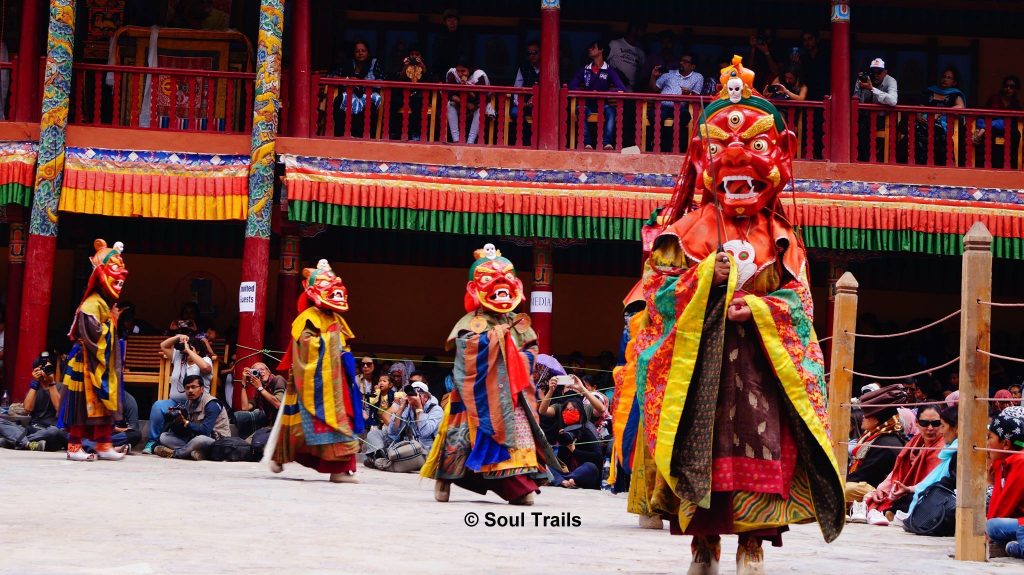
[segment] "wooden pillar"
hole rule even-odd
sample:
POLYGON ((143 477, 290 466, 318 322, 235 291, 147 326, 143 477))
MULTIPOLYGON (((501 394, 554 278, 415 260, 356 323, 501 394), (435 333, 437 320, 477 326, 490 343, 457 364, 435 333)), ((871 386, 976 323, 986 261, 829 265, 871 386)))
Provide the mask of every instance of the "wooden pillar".
POLYGON ((40 33, 40 25, 42 21, 42 9, 43 3, 33 0, 26 0, 22 6, 22 17, 18 57, 19 64, 16 73, 16 82, 13 86, 15 91, 12 115, 14 121, 23 122, 38 121, 39 101, 38 87, 39 83, 40 33))
MULTIPOLYGON (((251 161, 249 173, 249 198, 241 278, 243 285, 254 286, 255 305, 253 311, 239 312, 239 357, 244 356, 263 348, 266 313, 266 300, 269 260, 269 241, 271 229, 271 204, 273 199, 275 170, 275 147, 279 116, 281 72, 281 41, 283 30, 283 0, 261 0, 257 56, 257 67, 251 145, 251 161)), ((236 377, 241 376, 241 369, 261 360, 257 355, 236 364, 236 377)), ((231 405, 239 405, 241 386, 235 386, 231 405)))
POLYGON ((76 0, 50 0, 50 14, 38 155, 23 286, 23 293, 14 378, 15 398, 22 398, 27 391, 32 362, 46 346, 57 237, 57 214, 63 177, 66 128, 69 108, 69 90, 71 86, 76 0))
POLYGON ((308 138, 310 134, 311 68, 311 0, 294 0, 292 7, 292 16, 290 32, 289 77, 287 110, 288 132, 290 136, 308 138))
POLYGON ((831 350, 831 373, 828 387, 829 391, 829 401, 830 427, 835 456, 842 476, 846 475, 850 426, 850 407, 842 404, 849 404, 852 397, 852 371, 854 364, 855 336, 858 298, 857 291, 858 283, 851 273, 847 272, 836 282, 835 308, 833 319, 834 329, 831 350))
POLYGON ((973 448, 986 446, 989 403, 974 401, 975 397, 988 397, 989 358, 976 350, 990 351, 991 306, 978 304, 979 301, 992 301, 992 235, 980 221, 974 224, 965 236, 962 270, 960 358, 959 366, 960 390, 958 439, 956 537, 956 559, 962 561, 985 561, 987 552, 985 539, 987 464, 986 453, 973 448))
POLYGON ((26 251, 27 233, 23 208, 19 205, 8 205, 7 210, 9 230, 8 277, 5 310, 5 348, 4 380, 6 388, 11 391, 11 395, 21 397, 20 393, 27 393, 27 381, 17 388, 18 394, 14 394, 15 374, 22 295, 26 251))
POLYGON ((276 350, 286 351, 290 348, 291 340, 291 325, 297 314, 297 301, 301 290, 299 274, 300 270, 300 249, 301 237, 297 234, 297 230, 288 230, 281 235, 280 242, 280 261, 278 281, 278 314, 277 318, 278 334, 274 343, 276 350))
MULTIPOLYGON (((835 256, 829 258, 828 279, 828 300, 826 334, 831 335, 835 330, 835 309, 836 285, 841 276, 846 272, 846 265, 845 261, 839 261, 835 256)), ((825 368, 827 372, 831 365, 831 354, 834 344, 834 340, 828 340, 823 347, 823 353, 826 360, 825 368)))
POLYGON ((851 71, 850 8, 848 0, 831 0, 831 79, 830 83, 831 103, 830 119, 828 128, 830 136, 830 158, 831 162, 846 163, 851 161, 851 71))
POLYGON ((540 149, 553 150, 558 148, 559 64, 560 0, 541 0, 541 43, 539 90, 539 104, 536 108, 537 117, 534 118, 535 137, 540 149))
POLYGON ((551 329, 553 305, 553 295, 551 289, 553 281, 553 269, 551 257, 551 245, 550 240, 535 240, 533 247, 533 271, 534 275, 532 290, 530 297, 530 314, 531 324, 538 336, 538 346, 541 353, 549 354, 551 349, 551 329))

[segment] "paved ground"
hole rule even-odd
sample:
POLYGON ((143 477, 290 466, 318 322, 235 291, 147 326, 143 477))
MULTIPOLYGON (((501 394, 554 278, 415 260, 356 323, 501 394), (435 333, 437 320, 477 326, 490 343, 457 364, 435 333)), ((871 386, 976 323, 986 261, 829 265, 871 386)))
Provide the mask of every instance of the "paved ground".
MULTIPOLYGON (((132 456, 121 462, 71 463, 61 453, 45 454, 0 450, 0 574, 113 574, 120 575, 217 573, 221 574, 450 573, 685 573, 688 563, 688 539, 636 528, 636 518, 624 512, 625 496, 547 488, 532 508, 509 507, 494 496, 481 497, 454 487, 448 505, 433 502, 432 483, 413 476, 360 470, 361 485, 334 485, 302 466, 290 465, 281 476, 274 476, 257 465, 163 460, 149 456, 132 456), (506 521, 525 519, 526 527, 485 527, 488 515, 506 521), (534 526, 533 512, 556 518, 568 526, 534 526), (481 524, 467 527, 466 514, 476 513, 481 524)), ((993 563, 957 563, 947 557, 954 540, 916 537, 893 527, 848 526, 837 543, 825 546, 815 525, 795 527, 785 538, 785 548, 768 550, 769 573, 883 573, 887 575, 1000 574, 1024 573, 1024 564, 1004 559, 993 563)), ((735 538, 726 538, 722 573, 734 573, 735 538)))

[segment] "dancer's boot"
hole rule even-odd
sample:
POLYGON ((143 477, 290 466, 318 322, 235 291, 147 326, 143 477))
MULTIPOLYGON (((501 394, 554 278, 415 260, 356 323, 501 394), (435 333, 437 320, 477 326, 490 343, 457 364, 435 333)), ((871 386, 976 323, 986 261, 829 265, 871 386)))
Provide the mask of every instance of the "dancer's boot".
POLYGON ((757 537, 752 537, 740 536, 736 559, 737 563, 737 575, 765 575, 764 554, 761 546, 762 540, 757 537))
POLYGON ((718 536, 694 536, 691 543, 692 561, 686 575, 718 575, 721 551, 721 538, 718 536))

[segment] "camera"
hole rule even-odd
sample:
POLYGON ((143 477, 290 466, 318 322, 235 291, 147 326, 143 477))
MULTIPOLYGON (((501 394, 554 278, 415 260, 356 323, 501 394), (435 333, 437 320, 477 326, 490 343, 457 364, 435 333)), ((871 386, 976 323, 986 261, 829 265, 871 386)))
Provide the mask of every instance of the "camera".
POLYGON ((766 36, 762 35, 758 35, 757 37, 756 35, 756 42, 758 45, 762 45, 767 44, 767 40, 766 36))
POLYGON ((406 394, 407 397, 417 397, 417 390, 411 385, 404 386, 402 391, 406 394))
POLYGON ((33 368, 38 368, 42 370, 44 374, 51 376, 55 375, 56 366, 51 355, 48 351, 42 351, 33 364, 33 368))
POLYGON ((249 371, 250 376, 256 379, 259 379, 263 377, 263 373, 261 369, 257 368, 254 368, 249 371))
POLYGON ((186 411, 183 407, 177 405, 172 407, 168 408, 165 419, 168 420, 175 421, 179 419, 179 416, 184 417, 187 421, 188 415, 186 411))
POLYGON ((859 82, 868 82, 870 79, 868 72, 864 71, 860 71, 862 72, 858 72, 857 78, 859 82))
POLYGON ((781 86, 776 84, 770 84, 766 89, 767 95, 773 96, 781 93, 781 86))
POLYGON ((558 443, 561 445, 570 445, 576 442, 578 438, 576 432, 565 429, 563 429, 558 432, 558 443))

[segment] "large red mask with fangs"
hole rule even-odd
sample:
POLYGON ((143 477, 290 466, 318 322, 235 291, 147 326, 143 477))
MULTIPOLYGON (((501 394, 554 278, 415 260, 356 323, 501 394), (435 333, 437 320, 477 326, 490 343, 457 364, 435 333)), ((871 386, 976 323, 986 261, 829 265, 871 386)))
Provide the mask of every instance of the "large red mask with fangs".
POLYGON ((322 259, 317 269, 304 269, 305 283, 305 295, 313 306, 325 311, 342 313, 349 310, 347 289, 340 278, 330 268, 322 259))
POLYGON ((793 132, 783 129, 780 133, 776 116, 757 107, 740 103, 708 110, 709 117, 701 129, 705 134, 695 135, 690 147, 690 156, 696 173, 695 188, 702 196, 704 204, 711 200, 707 190, 713 190, 725 215, 731 217, 744 217, 753 215, 767 206, 773 206, 780 192, 791 178, 791 154, 797 144, 793 132))
POLYGON ((492 259, 484 258, 475 263, 471 271, 471 278, 467 285, 467 295, 469 300, 478 307, 482 307, 497 313, 506 313, 515 309, 521 302, 523 298, 523 285, 516 275, 514 266, 509 260, 503 257, 496 257, 492 259))
POLYGON ((105 241, 97 238, 94 242, 95 255, 89 258, 94 268, 89 282, 90 287, 89 291, 97 291, 110 301, 118 301, 128 275, 128 271, 125 266, 122 254, 124 247, 122 243, 116 242, 112 248, 108 247, 105 241))

